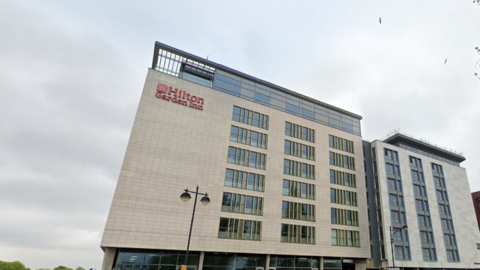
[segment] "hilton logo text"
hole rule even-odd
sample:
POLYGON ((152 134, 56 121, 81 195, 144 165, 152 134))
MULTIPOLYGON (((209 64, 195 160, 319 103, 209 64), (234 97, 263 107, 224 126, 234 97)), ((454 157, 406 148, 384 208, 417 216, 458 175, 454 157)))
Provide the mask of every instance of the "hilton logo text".
POLYGON ((159 83, 157 87, 157 91, 155 95, 158 99, 159 98, 186 106, 197 109, 203 110, 204 98, 198 97, 189 93, 185 91, 180 90, 176 88, 174 89, 164 84, 159 83))

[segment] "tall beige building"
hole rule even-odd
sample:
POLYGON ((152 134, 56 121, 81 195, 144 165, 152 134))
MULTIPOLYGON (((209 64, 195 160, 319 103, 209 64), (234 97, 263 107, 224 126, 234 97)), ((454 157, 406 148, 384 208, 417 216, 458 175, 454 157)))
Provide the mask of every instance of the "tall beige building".
POLYGON ((179 270, 185 259, 194 204, 196 209, 191 234, 187 270, 358 270, 394 267, 398 267, 412 269, 473 269, 475 264, 480 262, 480 251, 475 248, 480 238, 475 221, 465 169, 458 164, 466 158, 398 134, 384 141, 362 142, 360 116, 232 69, 157 42, 155 46, 152 66, 148 73, 100 247, 105 251, 103 270, 179 270), (187 188, 192 199, 185 203, 180 197, 187 188), (395 239, 391 245, 390 227, 395 239), (195 189, 200 193, 195 204, 195 189))
POLYGON ((188 268, 194 270, 289 269, 366 269, 370 253, 360 121, 361 116, 352 113, 157 42, 152 66, 148 73, 101 244, 105 253, 103 269, 119 269, 177 270, 183 263, 188 239, 194 201, 183 202, 180 198, 185 189, 207 193, 210 200, 208 205, 197 203, 191 238, 188 268))

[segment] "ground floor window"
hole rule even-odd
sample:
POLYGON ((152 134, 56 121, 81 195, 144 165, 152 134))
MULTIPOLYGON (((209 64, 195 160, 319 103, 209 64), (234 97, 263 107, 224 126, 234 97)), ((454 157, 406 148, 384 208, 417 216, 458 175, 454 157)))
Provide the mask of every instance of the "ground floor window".
MULTIPOLYGON (((117 270, 176 270, 178 265, 184 265, 185 255, 185 251, 170 251, 146 252, 138 251, 120 250, 117 256, 114 269, 117 270)), ((196 252, 190 252, 187 265, 191 265, 198 266, 200 254, 196 252)))
POLYGON ((265 255, 240 254, 224 253, 210 253, 206 252, 204 259, 203 270, 254 270, 258 267, 265 267, 265 255))
POLYGON ((320 268, 319 265, 320 260, 319 257, 301 256, 279 256, 271 255, 270 260, 270 267, 274 267, 278 270, 306 270, 314 268, 320 268))

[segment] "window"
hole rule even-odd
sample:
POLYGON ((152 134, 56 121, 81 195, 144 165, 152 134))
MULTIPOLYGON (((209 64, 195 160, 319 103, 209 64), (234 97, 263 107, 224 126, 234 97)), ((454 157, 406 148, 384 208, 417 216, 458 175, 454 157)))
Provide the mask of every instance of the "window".
POLYGON ((254 126, 264 129, 268 129, 268 123, 269 117, 266 115, 251 111, 251 110, 246 109, 236 106, 234 106, 232 120, 235 121, 254 126))
POLYGON ((250 130, 242 128, 236 126, 232 126, 231 128, 230 141, 232 141, 252 146, 265 149, 267 148, 267 135, 265 134, 250 130))
POLYGON ((334 224, 345 225, 358 226, 358 212, 344 209, 331 208, 331 223, 334 224))
POLYGON ((392 174, 393 176, 394 172, 394 166, 390 164, 386 164, 386 168, 387 174, 392 174))
POLYGON ((430 251, 430 249, 428 248, 424 248, 422 249, 423 259, 425 261, 432 261, 432 257, 430 251))
POLYGON ((418 196, 421 196, 422 195, 421 188, 419 185, 414 185, 414 194, 418 196))
POLYGON ((411 173, 412 181, 419 181, 419 179, 418 172, 412 170, 411 173))
POLYGON ((296 219, 300 220, 315 221, 315 207, 316 206, 307 204, 292 202, 282 201, 282 218, 296 219))
POLYGON ((391 211, 391 217, 392 223, 400 223, 400 221, 399 212, 397 211, 391 211))
POLYGON ((426 216, 420 215, 418 217, 418 222, 420 227, 427 227, 427 225, 425 217, 426 216))
POLYGON ((315 166, 313 165, 308 164, 291 160, 285 159, 284 160, 284 174, 300 177, 315 180, 315 166))
POLYGON ((264 188, 265 176, 263 175, 257 174, 236 170, 230 169, 226 169, 224 185, 228 187, 258 191, 263 192, 264 188))
POLYGON ((329 153, 330 165, 331 165, 340 167, 348 169, 355 170, 355 158, 353 157, 347 156, 340 154, 332 152, 329 153))
POLYGON ((263 198, 259 197, 243 195, 239 194, 224 192, 222 202, 222 211, 228 212, 232 212, 249 214, 258 215, 262 215, 263 203, 263 198))
POLYGON ((281 242, 292 243, 311 244, 315 244, 315 227, 299 225, 285 224, 281 224, 281 242))
POLYGON ((389 196, 390 206, 397 207, 399 206, 397 198, 397 196, 395 195, 390 194, 389 196))
POLYGON ((395 258, 398 260, 403 260, 405 259, 403 246, 395 246, 394 251, 395 249, 395 258))
POLYGON ((315 160, 315 148, 311 146, 306 145, 287 140, 285 140, 284 151, 285 154, 294 156, 311 160, 315 160))
POLYGON ((413 167, 417 167, 417 165, 416 158, 412 157, 410 157, 410 165, 413 167))
MULTIPOLYGON (((285 135, 303 140, 314 143, 315 141, 315 131, 312 129, 298 125, 288 122, 286 122, 285 131, 285 135)), ((287 111, 288 109, 288 105, 290 104, 287 104, 287 111)))
POLYGON ((420 233, 421 239, 421 243, 423 244, 427 244, 429 243, 428 239, 428 235, 427 232, 421 231, 420 233))
POLYGON ((284 179, 283 182, 283 195, 288 196, 301 198, 315 200, 315 186, 314 184, 310 184, 284 179))
POLYGON ((384 149, 385 157, 387 159, 393 160, 393 155, 392 150, 386 149, 384 149))
POLYGON ((444 234, 444 237, 445 245, 450 246, 452 246, 453 245, 450 234, 444 234))
POLYGON ((357 194, 358 193, 354 192, 331 188, 331 193, 330 191, 331 197, 331 202, 333 203, 342 204, 346 205, 357 206, 357 194))
POLYGON ((332 229, 331 232, 332 237, 331 238, 332 246, 341 246, 356 247, 360 247, 360 235, 358 231, 354 231, 337 229, 332 229))
POLYGON ((351 153, 354 153, 354 145, 353 141, 347 140, 336 136, 330 135, 329 136, 329 145, 332 149, 333 148, 351 153))
POLYGON ((415 200, 416 204, 416 207, 418 211, 422 211, 426 210, 424 208, 423 201, 421 200, 415 200))
POLYGON ((388 178, 388 186, 389 190, 396 190, 395 181, 396 180, 392 179, 388 178))
POLYGON ((228 155, 227 162, 229 163, 261 169, 265 170, 265 165, 266 155, 261 153, 256 152, 230 146, 228 151, 228 155))
POLYGON ((259 221, 247 220, 236 219, 230 218, 220 218, 220 222, 218 234, 218 238, 242 239, 243 240, 261 240, 261 223, 263 223, 259 221))

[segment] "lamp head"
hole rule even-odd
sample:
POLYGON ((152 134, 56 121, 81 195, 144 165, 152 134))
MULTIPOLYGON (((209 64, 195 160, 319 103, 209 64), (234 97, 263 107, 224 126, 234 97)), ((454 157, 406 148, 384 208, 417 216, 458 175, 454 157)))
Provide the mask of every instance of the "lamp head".
POLYGON ((408 226, 406 225, 405 225, 401 228, 405 231, 408 230, 408 226))
POLYGON ((210 198, 209 200, 208 194, 205 194, 205 196, 201 198, 200 202, 204 205, 208 205, 210 202, 210 198))
POLYGON ((187 202, 191 199, 191 195, 188 193, 188 189, 185 189, 185 192, 181 194, 180 198, 181 198, 182 201, 187 202))

